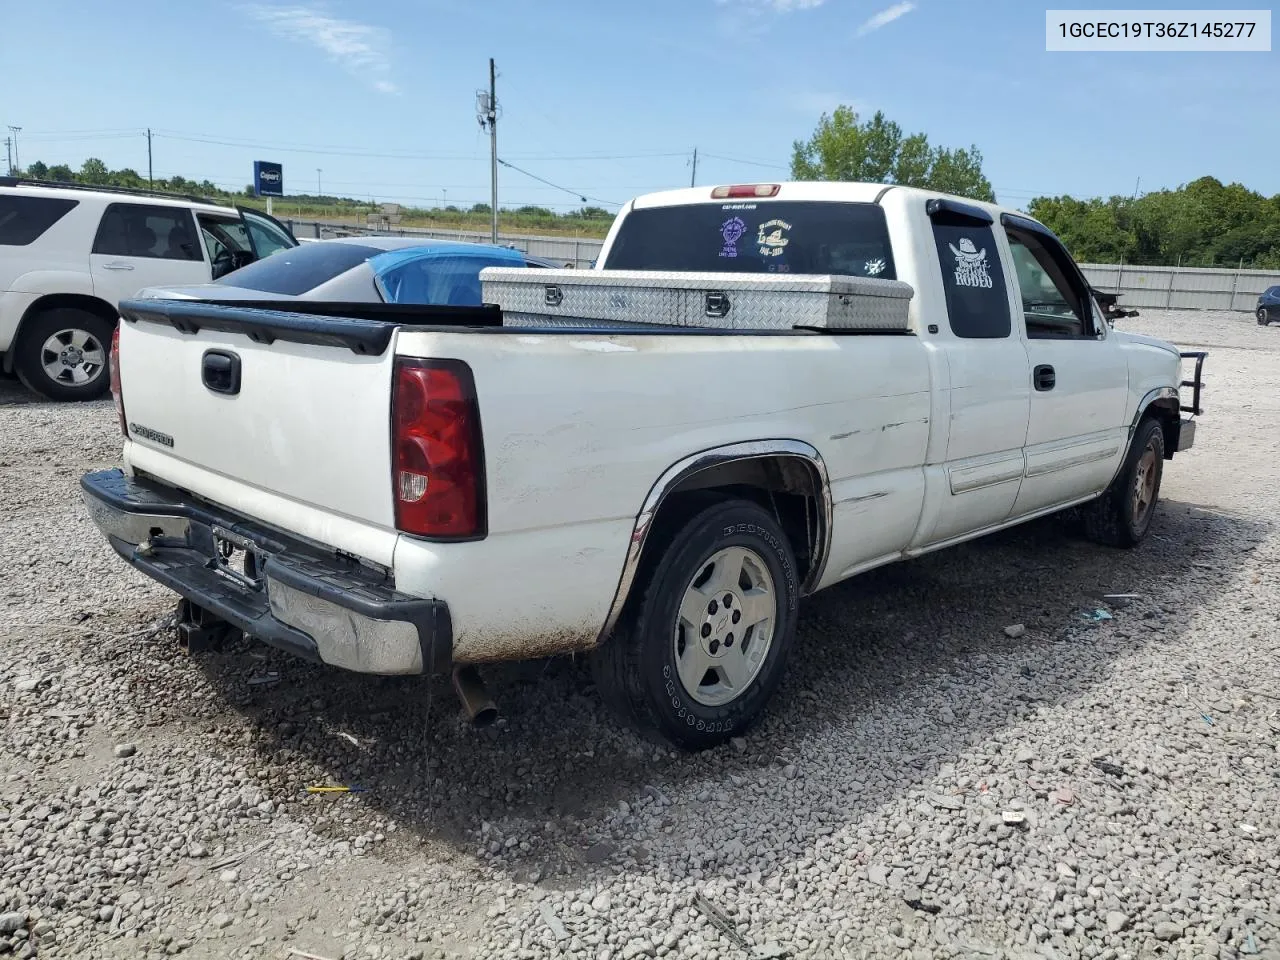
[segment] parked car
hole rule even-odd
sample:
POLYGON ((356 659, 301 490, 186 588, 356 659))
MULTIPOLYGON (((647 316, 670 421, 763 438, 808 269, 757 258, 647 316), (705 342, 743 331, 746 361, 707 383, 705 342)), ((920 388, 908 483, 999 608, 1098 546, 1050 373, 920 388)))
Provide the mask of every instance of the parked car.
POLYGON ((0 177, 0 369, 7 374, 16 373, 29 388, 55 400, 91 400, 108 390, 107 353, 119 302, 151 284, 205 282, 280 250, 296 247, 298 242, 282 224, 261 212, 225 206, 195 197, 0 177))
MULTIPOLYGON (((642 728, 688 749, 712 746, 740 733, 766 708, 794 643, 799 598, 878 566, 926 553, 1067 508, 1080 507, 1090 536, 1105 544, 1132 548, 1151 531, 1165 462, 1193 446, 1199 403, 1180 396, 1183 358, 1172 344, 1110 329, 1078 268, 1048 228, 1016 211, 903 186, 798 182, 691 189, 640 197, 621 210, 602 249, 599 270, 486 271, 484 307, 326 304, 346 320, 308 317, 309 303, 280 300, 281 308, 153 299, 125 303, 112 363, 126 469, 90 473, 81 480, 88 512, 122 559, 181 596, 179 635, 192 651, 237 631, 332 666, 375 674, 452 673, 469 714, 488 715, 476 664, 589 652, 604 701, 642 728)), ((288 258, 246 269, 274 273, 288 258)))
POLYGON ((551 264, 507 247, 406 237, 363 236, 320 240, 302 245, 284 255, 247 265, 211 283, 146 288, 137 295, 143 298, 232 300, 290 300, 453 305, 479 305, 481 301, 480 270, 489 266, 550 268, 551 264))
POLYGON ((1267 288, 1258 298, 1255 314, 1259 325, 1267 326, 1272 322, 1280 322, 1280 285, 1267 288))

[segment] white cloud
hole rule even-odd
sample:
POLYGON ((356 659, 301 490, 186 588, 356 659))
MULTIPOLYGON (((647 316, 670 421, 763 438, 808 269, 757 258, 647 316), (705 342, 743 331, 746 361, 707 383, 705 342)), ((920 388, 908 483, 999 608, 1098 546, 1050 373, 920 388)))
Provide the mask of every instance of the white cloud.
POLYGON ((811 10, 822 6, 827 0, 716 0, 716 4, 726 12, 719 18, 719 28, 724 35, 737 39, 762 37, 766 32, 775 17, 805 10, 811 10))
POLYGON ((865 21, 859 28, 857 32, 857 36, 863 36, 881 28, 895 21, 915 9, 915 3, 910 0, 904 0, 877 13, 865 21))
POLYGON ((320 50, 332 61, 348 72, 364 80, 380 93, 397 94, 399 89, 390 78, 389 57, 391 33, 383 28, 332 16, 317 7, 299 6, 279 7, 253 4, 244 8, 249 16, 265 25, 275 34, 285 39, 308 44, 320 50))

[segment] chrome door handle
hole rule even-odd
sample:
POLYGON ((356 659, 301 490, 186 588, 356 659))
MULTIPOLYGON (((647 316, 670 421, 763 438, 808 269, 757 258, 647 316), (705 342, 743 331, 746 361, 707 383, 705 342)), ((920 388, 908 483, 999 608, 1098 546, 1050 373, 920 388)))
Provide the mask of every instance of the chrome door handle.
POLYGON ((112 270, 132 271, 135 267, 131 264, 117 263, 109 263, 103 265, 103 269, 112 270))

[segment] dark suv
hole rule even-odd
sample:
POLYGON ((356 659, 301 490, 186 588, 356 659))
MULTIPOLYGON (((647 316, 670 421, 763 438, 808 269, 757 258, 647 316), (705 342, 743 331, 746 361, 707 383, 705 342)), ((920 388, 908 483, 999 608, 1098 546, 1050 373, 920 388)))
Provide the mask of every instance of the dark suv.
POLYGON ((1269 287, 1259 296, 1256 307, 1256 316, 1258 324, 1266 326, 1273 322, 1280 322, 1280 285, 1269 287))

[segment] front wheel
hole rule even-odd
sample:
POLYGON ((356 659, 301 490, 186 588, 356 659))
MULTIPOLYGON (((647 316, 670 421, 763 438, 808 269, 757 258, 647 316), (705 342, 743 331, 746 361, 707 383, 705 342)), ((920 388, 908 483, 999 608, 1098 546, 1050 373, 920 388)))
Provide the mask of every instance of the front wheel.
POLYGON ((1270 321, 1269 312, 1265 306, 1258 307, 1256 315, 1258 324, 1264 326, 1269 325, 1270 321))
POLYGON ((108 353, 114 326, 98 315, 75 308, 62 307, 49 310, 31 319, 24 326, 15 356, 15 369, 23 383, 32 390, 55 401, 85 401, 100 398, 109 388, 108 353))
POLYGON ((1121 470, 1103 495, 1084 509, 1086 532, 1090 538, 1105 545, 1128 548, 1138 545, 1146 536, 1150 528, 1159 496, 1165 452, 1163 428, 1158 420, 1149 418, 1140 421, 1121 470))
POLYGON ((671 536, 615 635, 593 655, 597 686, 608 704, 640 728, 685 749, 697 750, 717 745, 744 731, 760 716, 780 680, 795 631, 798 590, 794 553, 772 514, 748 500, 715 503, 699 511, 671 536))

